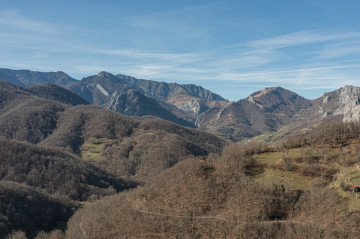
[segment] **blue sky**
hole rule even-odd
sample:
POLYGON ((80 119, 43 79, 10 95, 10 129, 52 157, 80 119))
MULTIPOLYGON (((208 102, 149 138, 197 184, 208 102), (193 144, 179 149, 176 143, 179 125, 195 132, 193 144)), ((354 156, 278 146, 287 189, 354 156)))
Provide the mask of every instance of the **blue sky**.
POLYGON ((214 1, 130 0, 106 0, 100 1, 90 0, 64 1, 36 0, 1 0, 0 5, 0 68, 25 69, 40 71, 63 71, 77 79, 104 71, 116 74, 130 75, 139 78, 186 84, 190 83, 200 85, 230 100, 238 100, 246 97, 253 92, 269 86, 281 86, 310 99, 319 98, 323 92, 328 92, 346 85, 360 85, 360 1, 356 0, 225 0, 214 1))

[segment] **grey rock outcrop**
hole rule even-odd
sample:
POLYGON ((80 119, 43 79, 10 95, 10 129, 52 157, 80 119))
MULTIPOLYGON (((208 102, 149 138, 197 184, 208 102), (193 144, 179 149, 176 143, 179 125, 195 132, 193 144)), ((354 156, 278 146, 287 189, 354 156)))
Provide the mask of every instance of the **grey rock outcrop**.
POLYGON ((191 112, 197 115, 198 115, 207 110, 208 108, 208 107, 200 103, 196 100, 192 100, 178 106, 178 108, 186 112, 191 112))
POLYGON ((348 86, 346 86, 338 90, 339 106, 336 110, 335 109, 334 115, 343 115, 343 121, 346 122, 355 121, 359 121, 360 119, 360 87, 348 86))

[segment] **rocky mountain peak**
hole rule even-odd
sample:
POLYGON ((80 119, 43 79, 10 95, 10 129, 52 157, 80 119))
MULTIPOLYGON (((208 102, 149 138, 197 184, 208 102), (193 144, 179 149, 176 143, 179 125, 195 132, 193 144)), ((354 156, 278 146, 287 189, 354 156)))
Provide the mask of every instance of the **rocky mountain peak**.
POLYGON ((271 112, 275 111, 290 110, 295 112, 302 108, 305 108, 311 104, 309 101, 293 92, 285 89, 281 87, 267 87, 262 90, 255 92, 245 99, 251 103, 256 105, 260 108, 270 110, 271 112))
POLYGON ((102 71, 97 74, 97 75, 102 78, 110 78, 114 77, 114 75, 110 73, 103 71, 102 71))
POLYGON ((255 98, 262 96, 264 96, 271 92, 282 90, 284 90, 283 88, 279 87, 265 87, 264 89, 253 94, 251 95, 255 98))
POLYGON ((349 100, 350 98, 352 99, 359 95, 360 91, 360 87, 353 86, 349 85, 347 85, 337 90, 337 94, 340 98, 342 100, 349 100))
POLYGON ((352 121, 359 121, 360 119, 360 87, 351 86, 347 85, 337 90, 337 94, 339 107, 335 110, 334 115, 344 115, 343 121, 347 122, 352 121))

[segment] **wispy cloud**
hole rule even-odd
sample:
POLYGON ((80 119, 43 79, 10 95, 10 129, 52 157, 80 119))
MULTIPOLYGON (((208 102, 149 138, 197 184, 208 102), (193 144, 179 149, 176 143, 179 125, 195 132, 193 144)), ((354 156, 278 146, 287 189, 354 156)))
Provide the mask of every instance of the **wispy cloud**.
MULTIPOLYGON (((0 49, 2 53, 0 64, 4 67, 25 68, 44 71, 53 70, 62 70, 77 76, 84 76, 103 71, 126 74, 141 78, 163 81, 185 83, 201 82, 204 86, 211 81, 225 82, 234 86, 258 85, 275 86, 279 85, 291 89, 335 89, 345 84, 351 84, 358 85, 360 81, 360 60, 358 56, 360 52, 360 32, 347 32, 323 30, 299 31, 270 38, 261 39, 213 48, 200 47, 201 51, 193 52, 170 48, 161 48, 149 46, 147 42, 130 44, 125 47, 121 44, 111 45, 78 40, 71 34, 77 30, 60 31, 61 27, 33 18, 29 18, 16 11, 0 11, 0 49), (302 49, 299 51, 293 50, 297 47, 302 49)), ((170 38, 160 39, 160 45, 165 41, 176 40, 179 36, 191 41, 196 37, 208 38, 207 31, 194 26, 191 19, 187 21, 183 15, 192 9, 162 13, 158 13, 126 19, 131 26, 150 32, 152 38, 157 39, 157 32, 172 34, 170 38), (192 36, 183 36, 184 33, 192 36), (172 18, 173 22, 167 20, 172 18)), ((145 38, 149 35, 143 34, 145 38)))
POLYGON ((359 84, 360 66, 360 62, 359 64, 343 65, 337 65, 320 67, 316 66, 285 70, 275 71, 264 70, 255 72, 232 74, 224 74, 223 77, 230 81, 241 83, 255 83, 276 86, 281 86, 293 89, 336 89, 346 84, 355 85, 359 84))
POLYGON ((47 33, 55 34, 59 34, 59 32, 52 26, 46 23, 29 18, 22 15, 17 11, 13 10, 6 10, 4 11, 0 11, 0 24, 1 26, 10 28, 13 30, 20 30, 28 32, 47 33))
POLYGON ((271 38, 250 41, 243 44, 239 44, 240 47, 242 45, 257 48, 273 48, 273 49, 310 44, 322 43, 327 42, 355 38, 360 38, 360 33, 356 32, 344 33, 335 33, 320 31, 300 31, 296 32, 271 38))
POLYGON ((330 44, 324 45, 321 49, 317 51, 317 55, 316 59, 321 60, 334 59, 338 59, 343 57, 352 56, 356 58, 359 56, 360 50, 360 39, 350 39, 350 40, 338 42, 330 44))
MULTIPOLYGON (((187 53, 165 53, 124 49, 116 50, 93 49, 93 53, 119 57, 126 61, 126 65, 118 62, 114 72, 130 74, 136 77, 148 79, 171 81, 204 81, 222 81, 238 83, 247 85, 254 83, 258 85, 278 85, 294 89, 334 89, 346 84, 358 84, 360 77, 360 59, 350 62, 339 61, 335 62, 322 61, 318 59, 319 51, 301 63, 294 65, 287 64, 286 58, 298 56, 291 56, 280 47, 297 46, 323 42, 323 48, 328 50, 327 55, 337 47, 331 47, 325 48, 327 42, 339 44, 345 40, 354 42, 347 45, 349 49, 356 48, 356 40, 360 35, 355 32, 340 34, 328 34, 320 33, 316 36, 315 32, 307 33, 302 32, 276 37, 271 40, 266 39, 248 44, 240 44, 236 47, 225 47, 201 52, 187 53), (290 42, 294 38, 298 38, 297 42, 290 42), (276 62, 281 62, 280 67, 276 62), (301 40, 299 36, 304 36, 301 40)), ((341 54, 333 52, 335 58, 341 54)), ((325 55, 325 49, 321 54, 325 55)))
POLYGON ((126 57, 131 58, 144 60, 159 61, 163 60, 164 61, 173 61, 187 63, 195 61, 201 54, 199 53, 167 53, 155 52, 143 51, 127 49, 119 49, 121 50, 113 49, 105 49, 87 48, 88 51, 93 52, 99 54, 110 55, 122 57, 126 57))
POLYGON ((154 41, 160 44, 170 44, 180 40, 208 39, 212 36, 207 31, 209 27, 208 24, 203 24, 199 27, 200 22, 199 19, 201 16, 199 12, 215 11, 217 2, 211 2, 200 5, 194 5, 189 7, 185 7, 174 10, 163 11, 159 12, 154 12, 147 14, 128 17, 125 19, 127 24, 129 24, 132 28, 141 30, 139 32, 150 32, 153 34, 146 34, 146 39, 148 42, 154 41), (166 40, 158 39, 165 36, 166 40))

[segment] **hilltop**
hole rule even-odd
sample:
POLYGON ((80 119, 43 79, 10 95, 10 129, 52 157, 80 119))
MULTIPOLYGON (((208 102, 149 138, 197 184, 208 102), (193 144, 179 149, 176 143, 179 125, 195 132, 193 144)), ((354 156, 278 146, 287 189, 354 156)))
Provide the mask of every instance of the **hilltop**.
POLYGON ((280 87, 275 87, 271 88, 266 88, 260 91, 254 93, 245 99, 240 100, 236 102, 232 102, 223 107, 211 109, 201 115, 196 122, 196 125, 200 128, 214 133, 220 135, 233 141, 239 141, 246 138, 250 138, 270 131, 272 132, 276 131, 283 126, 291 123, 295 115, 301 111, 309 108, 312 106, 312 102, 292 92, 280 87))

